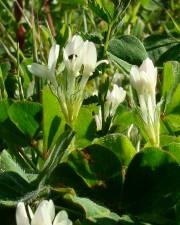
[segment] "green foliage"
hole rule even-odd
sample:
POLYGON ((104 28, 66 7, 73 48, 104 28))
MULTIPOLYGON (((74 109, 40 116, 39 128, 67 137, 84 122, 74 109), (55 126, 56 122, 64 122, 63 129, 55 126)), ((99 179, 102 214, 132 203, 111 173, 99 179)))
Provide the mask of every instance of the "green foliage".
POLYGON ((63 113, 62 115, 58 102, 58 101, 56 98, 49 89, 50 88, 45 87, 43 91, 43 130, 44 134, 43 139, 44 149, 47 150, 54 145, 58 137, 63 131, 64 125, 65 125, 63 117, 63 113))
POLYGON ((128 167, 128 165, 133 157, 136 153, 136 151, 131 143, 127 137, 123 135, 119 134, 109 134, 111 135, 107 135, 94 141, 95 144, 98 144, 110 150, 117 156, 121 163, 121 166, 124 167, 128 167))
POLYGON ((146 59, 148 56, 144 47, 142 43, 136 37, 128 35, 123 35, 125 36, 121 36, 117 39, 114 39, 110 40, 109 44, 109 48, 108 50, 109 52, 122 60, 123 60, 133 65, 140 65, 144 59, 146 59))
POLYGON ((20 103, 15 103, 10 106, 8 110, 8 114, 10 119, 17 127, 20 131, 26 135, 31 137, 32 138, 36 133, 39 127, 39 123, 36 121, 40 119, 39 118, 41 118, 41 114, 38 119, 37 115, 41 113, 42 108, 40 104, 36 103, 28 102, 18 102, 20 103))
POLYGON ((129 35, 123 35, 118 38, 112 39, 110 40, 108 48, 108 52, 110 60, 120 67, 120 69, 128 74, 129 74, 131 67, 131 65, 140 65, 144 59, 146 59, 148 56, 146 51, 142 43, 136 37, 129 35))
MULTIPOLYGON (((180 6, 179 1, 147 0, 134 1, 126 0, 90 0, 32 1, 24 0, 22 6, 22 12, 14 8, 14 1, 0 0, 0 173, 0 206, 1 224, 15 225, 15 208, 18 201, 23 201, 27 204, 34 206, 42 200, 52 198, 56 206, 56 210, 65 209, 75 225, 180 225, 180 85, 180 39, 179 14, 180 6), (83 102, 76 120, 70 128, 67 124, 56 95, 59 87, 50 90, 51 85, 48 79, 36 77, 30 73, 27 66, 35 62, 47 66, 49 49, 54 42, 60 45, 60 53, 55 70, 56 77, 59 82, 66 66, 64 62, 63 50, 73 34, 80 34, 84 41, 88 40, 96 44, 98 61, 108 59, 109 63, 100 65, 93 72, 89 78, 86 97, 83 102), (137 97, 133 92, 129 80, 129 75, 132 65, 140 66, 147 57, 151 58, 158 70, 156 90, 156 99, 160 108, 160 145, 157 149, 149 146, 138 127, 142 126, 142 121, 136 121, 137 111, 133 110, 137 103, 137 97), (112 90, 114 83, 126 89, 126 100, 120 104, 111 119, 111 111, 106 122, 104 116, 108 93, 112 90), (102 128, 99 132, 95 119, 98 114, 102 128), (115 73, 120 75, 117 79, 115 73)), ((83 65, 77 77, 77 85, 81 82, 83 65)), ((72 98, 82 90, 78 90, 65 98, 72 98)), ((70 61, 77 58, 77 54, 68 56, 70 61)), ((88 63, 92 60, 88 51, 88 63)))
POLYGON ((75 144, 79 147, 82 148, 90 144, 92 140, 96 137, 96 126, 95 121, 92 115, 97 111, 97 106, 93 104, 92 105, 82 106, 80 110, 79 114, 74 127, 76 134, 75 144))
POLYGON ((163 76, 162 95, 164 99, 164 104, 163 102, 164 110, 164 115, 162 119, 165 125, 169 129, 173 132, 175 132, 179 131, 180 125, 180 119, 179 114, 180 106, 179 102, 180 94, 179 74, 180 68, 180 64, 177 62, 168 62, 164 64, 163 76))
POLYGON ((162 150, 153 148, 147 148, 141 152, 136 155, 129 166, 127 173, 123 191, 123 205, 127 211, 138 215, 146 218, 147 217, 149 221, 156 222, 152 220, 159 219, 164 217, 165 224, 168 224, 168 218, 165 217, 165 213, 173 206, 174 206, 179 198, 180 188, 180 180, 178 175, 180 168, 175 158, 170 154, 162 150))

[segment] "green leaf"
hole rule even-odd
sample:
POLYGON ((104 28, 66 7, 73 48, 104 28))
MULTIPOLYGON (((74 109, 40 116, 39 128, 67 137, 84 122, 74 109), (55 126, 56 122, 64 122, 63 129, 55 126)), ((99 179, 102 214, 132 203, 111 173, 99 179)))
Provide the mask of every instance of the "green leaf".
POLYGON ((162 147, 166 146, 171 143, 175 143, 173 142, 177 143, 180 143, 180 136, 176 137, 176 136, 169 135, 165 134, 167 135, 161 135, 160 138, 160 142, 162 147))
POLYGON ((78 197, 78 196, 70 194, 68 194, 63 197, 70 203, 72 204, 70 205, 74 204, 82 210, 84 211, 85 217, 87 219, 91 221, 95 221, 101 218, 107 218, 112 219, 116 221, 118 221, 120 218, 117 214, 113 213, 107 208, 103 207, 104 206, 99 205, 91 200, 87 198, 78 197))
POLYGON ((130 125, 134 123, 134 118, 133 111, 131 111, 126 107, 124 105, 120 104, 117 109, 116 112, 113 122, 113 126, 114 124, 117 128, 115 129, 118 130, 120 132, 122 132, 128 129, 130 125))
POLYGON ((103 181, 110 179, 121 174, 119 168, 121 168, 121 164, 117 157, 115 156, 113 152, 102 146, 95 144, 87 147, 83 150, 78 151, 74 151, 70 154, 68 159, 68 163, 80 177, 84 178, 83 179, 90 188, 94 185, 104 186, 103 185, 103 181), (108 160, 108 165, 107 163, 108 160))
POLYGON ((180 115, 176 114, 170 114, 168 115, 163 118, 163 122, 167 124, 168 124, 169 127, 171 131, 176 132, 180 131, 180 115))
POLYGON ((47 180, 58 165, 61 162, 65 152, 67 149, 74 135, 74 133, 71 128, 67 127, 69 128, 62 134, 61 134, 56 142, 56 144, 52 150, 41 171, 35 182, 35 183, 39 183, 40 185, 44 185, 47 180))
POLYGON ((113 62, 116 66, 126 74, 129 75, 132 65, 128 63, 123 60, 122 60, 109 52, 108 51, 108 56, 109 60, 113 62))
POLYGON ((123 35, 118 38, 110 40, 108 48, 108 52, 122 60, 128 63, 135 65, 140 65, 144 59, 146 59, 148 56, 146 51, 141 41, 134 36, 130 35, 123 35))
POLYGON ((91 105, 82 106, 79 112, 78 118, 77 119, 75 123, 75 127, 74 128, 76 133, 75 142, 76 145, 81 148, 86 146, 90 144, 93 139, 95 138, 96 134, 96 125, 95 121, 93 117, 93 112, 95 112, 97 111, 97 107, 95 104, 91 104, 91 105))
POLYGON ((97 2, 99 1, 90 0, 92 1, 88 1, 88 5, 91 9, 93 12, 94 13, 105 21, 108 22, 109 22, 109 18, 103 7, 97 2))
POLYGON ((125 136, 117 133, 118 134, 110 134, 105 136, 101 138, 96 139, 93 144, 97 144, 102 146, 108 149, 114 153, 118 158, 120 161, 122 166, 126 166, 127 167, 131 160, 134 156, 136 153, 136 151, 129 139, 125 136))
POLYGON ((157 62, 163 53, 164 53, 173 46, 179 43, 180 39, 179 41, 178 37, 173 37, 168 35, 154 34, 156 35, 151 35, 144 39, 144 45, 150 57, 156 62, 157 62))
POLYGON ((16 102, 18 103, 14 103, 9 107, 8 112, 9 117, 12 122, 18 127, 20 131, 26 135, 30 136, 32 138, 36 133, 39 127, 40 123, 36 118, 41 113, 42 107, 39 103, 27 102, 16 102))
POLYGON ((176 62, 168 62, 164 64, 163 75, 163 79, 162 94, 164 98, 164 114, 162 118, 162 121, 167 128, 172 132, 176 132, 180 130, 180 118, 179 114, 180 108, 180 100, 179 102, 180 96, 180 83, 179 85, 180 79, 180 75, 179 77, 180 69, 180 63, 176 62))
POLYGON ((155 4, 157 3, 152 0, 140 0, 140 1, 142 5, 146 10, 153 11, 158 9, 158 4, 155 4))
POLYGON ((180 84, 178 84, 177 88, 175 90, 172 95, 171 102, 168 103, 170 104, 168 104, 166 109, 166 113, 170 113, 179 114, 180 110, 180 100, 179 102, 180 96, 180 84))
POLYGON ((79 217, 82 213, 84 215, 80 216, 84 219, 80 220, 80 224, 85 225, 91 225, 95 224, 100 225, 121 225, 119 224, 126 225, 149 225, 151 224, 143 223, 138 223, 136 218, 135 220, 136 222, 133 221, 130 216, 126 215, 119 216, 119 215, 106 207, 99 204, 89 199, 84 197, 80 197, 74 194, 65 194, 64 198, 62 199, 66 201, 66 205, 68 204, 71 213, 71 207, 75 213, 75 215, 80 214, 79 217))
POLYGON ((14 161, 9 153, 5 150, 1 153, 0 158, 0 171, 7 172, 14 172, 18 174, 25 180, 28 182, 28 178, 27 175, 23 169, 19 166, 17 162, 14 161))
POLYGON ((7 114, 8 108, 10 104, 7 100, 3 100, 1 101, 0 102, 0 113, 1 111, 0 116, 0 123, 4 122, 7 118, 8 120, 8 112, 7 114))
POLYGON ((48 183, 52 186, 58 188, 62 186, 63 187, 71 187, 81 195, 88 193, 88 188, 83 179, 79 176, 77 174, 73 169, 67 162, 62 162, 64 163, 59 164, 56 168, 52 173, 49 179, 49 181, 48 183))
POLYGON ((43 134, 44 132, 43 139, 43 145, 45 150, 47 150, 51 148, 55 143, 61 133, 63 133, 65 122, 64 117, 61 111, 61 109, 59 103, 57 99, 52 93, 47 86, 43 90, 43 95, 42 99, 43 103, 43 134))
POLYGON ((175 204, 179 198, 180 188, 180 177, 176 174, 180 174, 180 168, 177 161, 172 155, 165 151, 161 150, 157 148, 147 148, 137 154, 133 159, 130 164, 128 168, 124 185, 123 198, 123 207, 129 212, 135 214, 140 214, 149 213, 149 216, 156 215, 160 215, 165 213, 171 207, 175 204))
POLYGON ((14 172, 2 172, 4 173, 0 173, 0 205, 12 206, 16 204, 18 200, 24 196, 29 190, 30 192, 30 187, 27 181, 23 179, 20 175, 14 172))
POLYGON ((179 164, 180 166, 180 142, 178 143, 171 143, 168 145, 163 147, 163 149, 167 150, 167 151, 173 155, 175 157, 179 164))
POLYGON ((163 71, 163 80, 162 91, 162 95, 165 99, 167 105, 168 104, 171 102, 173 93, 176 89, 179 83, 180 79, 179 72, 180 74, 180 63, 176 62, 168 62, 164 64, 163 71))
POLYGON ((180 44, 178 44, 174 46, 167 50, 166 52, 161 55, 157 63, 158 65, 162 65, 164 62, 169 61, 180 61, 180 44))
POLYGON ((4 100, 2 101, 0 101, 0 130, 1 138, 5 141, 8 146, 14 146, 18 145, 25 146, 29 144, 30 142, 29 138, 22 134, 18 128, 10 121, 8 113, 9 108, 11 104, 10 105, 10 101, 4 100))

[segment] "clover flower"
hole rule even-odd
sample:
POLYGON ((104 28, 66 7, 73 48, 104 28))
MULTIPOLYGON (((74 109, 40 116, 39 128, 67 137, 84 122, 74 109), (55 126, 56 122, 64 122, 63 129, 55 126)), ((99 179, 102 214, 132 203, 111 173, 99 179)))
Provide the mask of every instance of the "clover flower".
POLYGON ((152 145, 154 145, 158 146, 159 144, 159 110, 156 104, 156 94, 157 72, 157 68, 155 68, 152 61, 148 58, 143 61, 142 65, 138 68, 137 66, 132 66, 130 73, 130 82, 137 92, 140 108, 140 113, 144 127, 145 133, 147 133, 150 141, 152 145))
MULTIPOLYGON (((106 98, 106 100, 104 108, 104 118, 106 121, 108 117, 112 117, 114 116, 118 106, 119 106, 120 102, 121 104, 125 99, 126 95, 126 91, 121 87, 119 87, 115 84, 113 84, 113 88, 112 91, 108 91, 106 98)), ((101 107, 99 107, 99 110, 98 115, 95 115, 95 119, 97 130, 101 130, 102 128, 102 114, 101 107)))
POLYGON ((28 205, 28 214, 25 207, 25 206, 23 202, 19 202, 17 206, 16 213, 16 221, 17 225, 72 225, 71 219, 70 221, 67 214, 65 210, 60 211, 55 217, 55 208, 54 204, 52 200, 46 201, 48 200, 43 200, 39 205, 34 214, 33 213, 30 207, 28 205))
POLYGON ((32 63, 31 65, 28 65, 28 70, 33 74, 39 77, 49 79, 52 84, 55 87, 57 87, 57 83, 55 75, 55 70, 59 53, 60 46, 54 43, 51 48, 49 54, 48 60, 48 64, 47 66, 36 63, 32 63))
POLYGON ((59 45, 55 44, 51 47, 48 59, 48 64, 47 66, 34 63, 28 66, 29 71, 33 74, 46 79, 50 81, 50 87, 53 92, 57 97, 66 121, 72 128, 77 117, 84 98, 84 94, 85 88, 89 78, 93 73, 98 65, 102 63, 108 63, 108 60, 102 60, 97 62, 97 52, 94 43, 88 41, 84 41, 79 35, 74 35, 72 38, 63 49, 63 58, 64 70, 57 74, 56 69, 56 65, 59 54, 59 45))
POLYGON ((112 91, 109 91, 108 89, 107 98, 106 96, 108 107, 109 105, 109 113, 110 115, 114 115, 117 108, 119 104, 123 102, 125 99, 126 95, 126 91, 121 87, 119 87, 115 84, 113 84, 113 88, 112 91))
POLYGON ((69 72, 73 73, 76 76, 80 75, 80 71, 83 75, 88 76, 93 75, 91 74, 95 71, 96 67, 102 63, 108 63, 108 61, 106 60, 102 60, 97 62, 97 53, 96 48, 93 42, 86 41, 84 42, 82 38, 78 35, 74 35, 63 50, 63 56, 64 62, 69 72), (81 67, 83 66, 83 70, 81 72, 81 67))

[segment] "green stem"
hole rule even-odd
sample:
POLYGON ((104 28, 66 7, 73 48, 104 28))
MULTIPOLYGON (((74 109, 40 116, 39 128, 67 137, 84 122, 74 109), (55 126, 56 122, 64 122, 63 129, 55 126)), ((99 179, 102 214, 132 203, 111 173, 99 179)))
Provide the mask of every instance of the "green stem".
POLYGON ((104 47, 104 56, 105 56, 107 51, 109 42, 112 29, 113 25, 113 23, 110 23, 108 27, 108 31, 106 37, 106 39, 104 47))
POLYGON ((38 171, 35 165, 34 164, 28 157, 25 153, 23 149, 21 148, 18 149, 18 150, 20 154, 22 157, 32 169, 36 172, 38 172, 38 171))
POLYGON ((20 67, 19 58, 19 42, 17 45, 17 74, 18 82, 19 92, 20 100, 24 100, 24 96, 22 84, 20 75, 19 71, 20 67))

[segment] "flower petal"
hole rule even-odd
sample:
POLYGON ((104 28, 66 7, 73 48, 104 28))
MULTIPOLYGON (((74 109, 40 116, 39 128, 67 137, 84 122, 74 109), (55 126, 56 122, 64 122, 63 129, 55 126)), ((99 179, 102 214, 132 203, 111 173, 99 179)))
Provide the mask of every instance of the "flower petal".
POLYGON ((51 48, 49 53, 48 62, 48 68, 51 70, 55 70, 55 68, 59 54, 60 45, 59 47, 59 45, 54 43, 51 48))
POLYGON ((78 35, 74 35, 70 41, 68 43, 65 48, 65 51, 68 56, 68 57, 72 55, 78 55, 79 53, 80 47, 81 49, 84 42, 82 38, 80 38, 82 37, 78 35))
POLYGON ((139 68, 140 71, 143 71, 148 74, 149 73, 153 71, 154 71, 154 66, 152 60, 150 58, 146 58, 143 62, 139 68))
POLYGON ((49 202, 47 200, 43 200, 39 205, 37 209, 31 222, 31 225, 41 225, 39 224, 48 225, 52 225, 52 222, 49 210, 49 204, 48 206, 49 202))
POLYGON ((29 71, 34 75, 39 76, 37 77, 47 78, 47 76, 48 76, 50 72, 48 68, 46 66, 35 63, 32 64, 27 66, 29 71))
POLYGON ((83 74, 86 75, 91 75, 94 71, 96 67, 97 57, 96 47, 95 47, 94 43, 87 41, 86 41, 83 46, 83 60, 82 58, 84 67, 83 74))
POLYGON ((55 216, 55 208, 54 204, 52 200, 49 200, 48 205, 49 209, 49 213, 51 217, 52 222, 55 216))
POLYGON ((28 204, 28 210, 31 221, 34 215, 30 206, 28 204))
POLYGON ((133 87, 138 91, 138 83, 140 79, 139 70, 137 66, 132 66, 130 72, 130 82, 133 87))
POLYGON ((19 202, 17 206, 16 213, 16 221, 17 225, 30 225, 28 217, 26 211, 25 206, 23 202, 19 202))
POLYGON ((97 131, 101 130, 102 128, 102 118, 101 107, 99 107, 99 111, 97 116, 96 114, 94 117, 96 124, 97 131))
POLYGON ((53 225, 72 225, 72 223, 70 219, 69 221, 68 215, 66 211, 63 210, 61 211, 57 214, 55 219, 53 223, 53 225))

